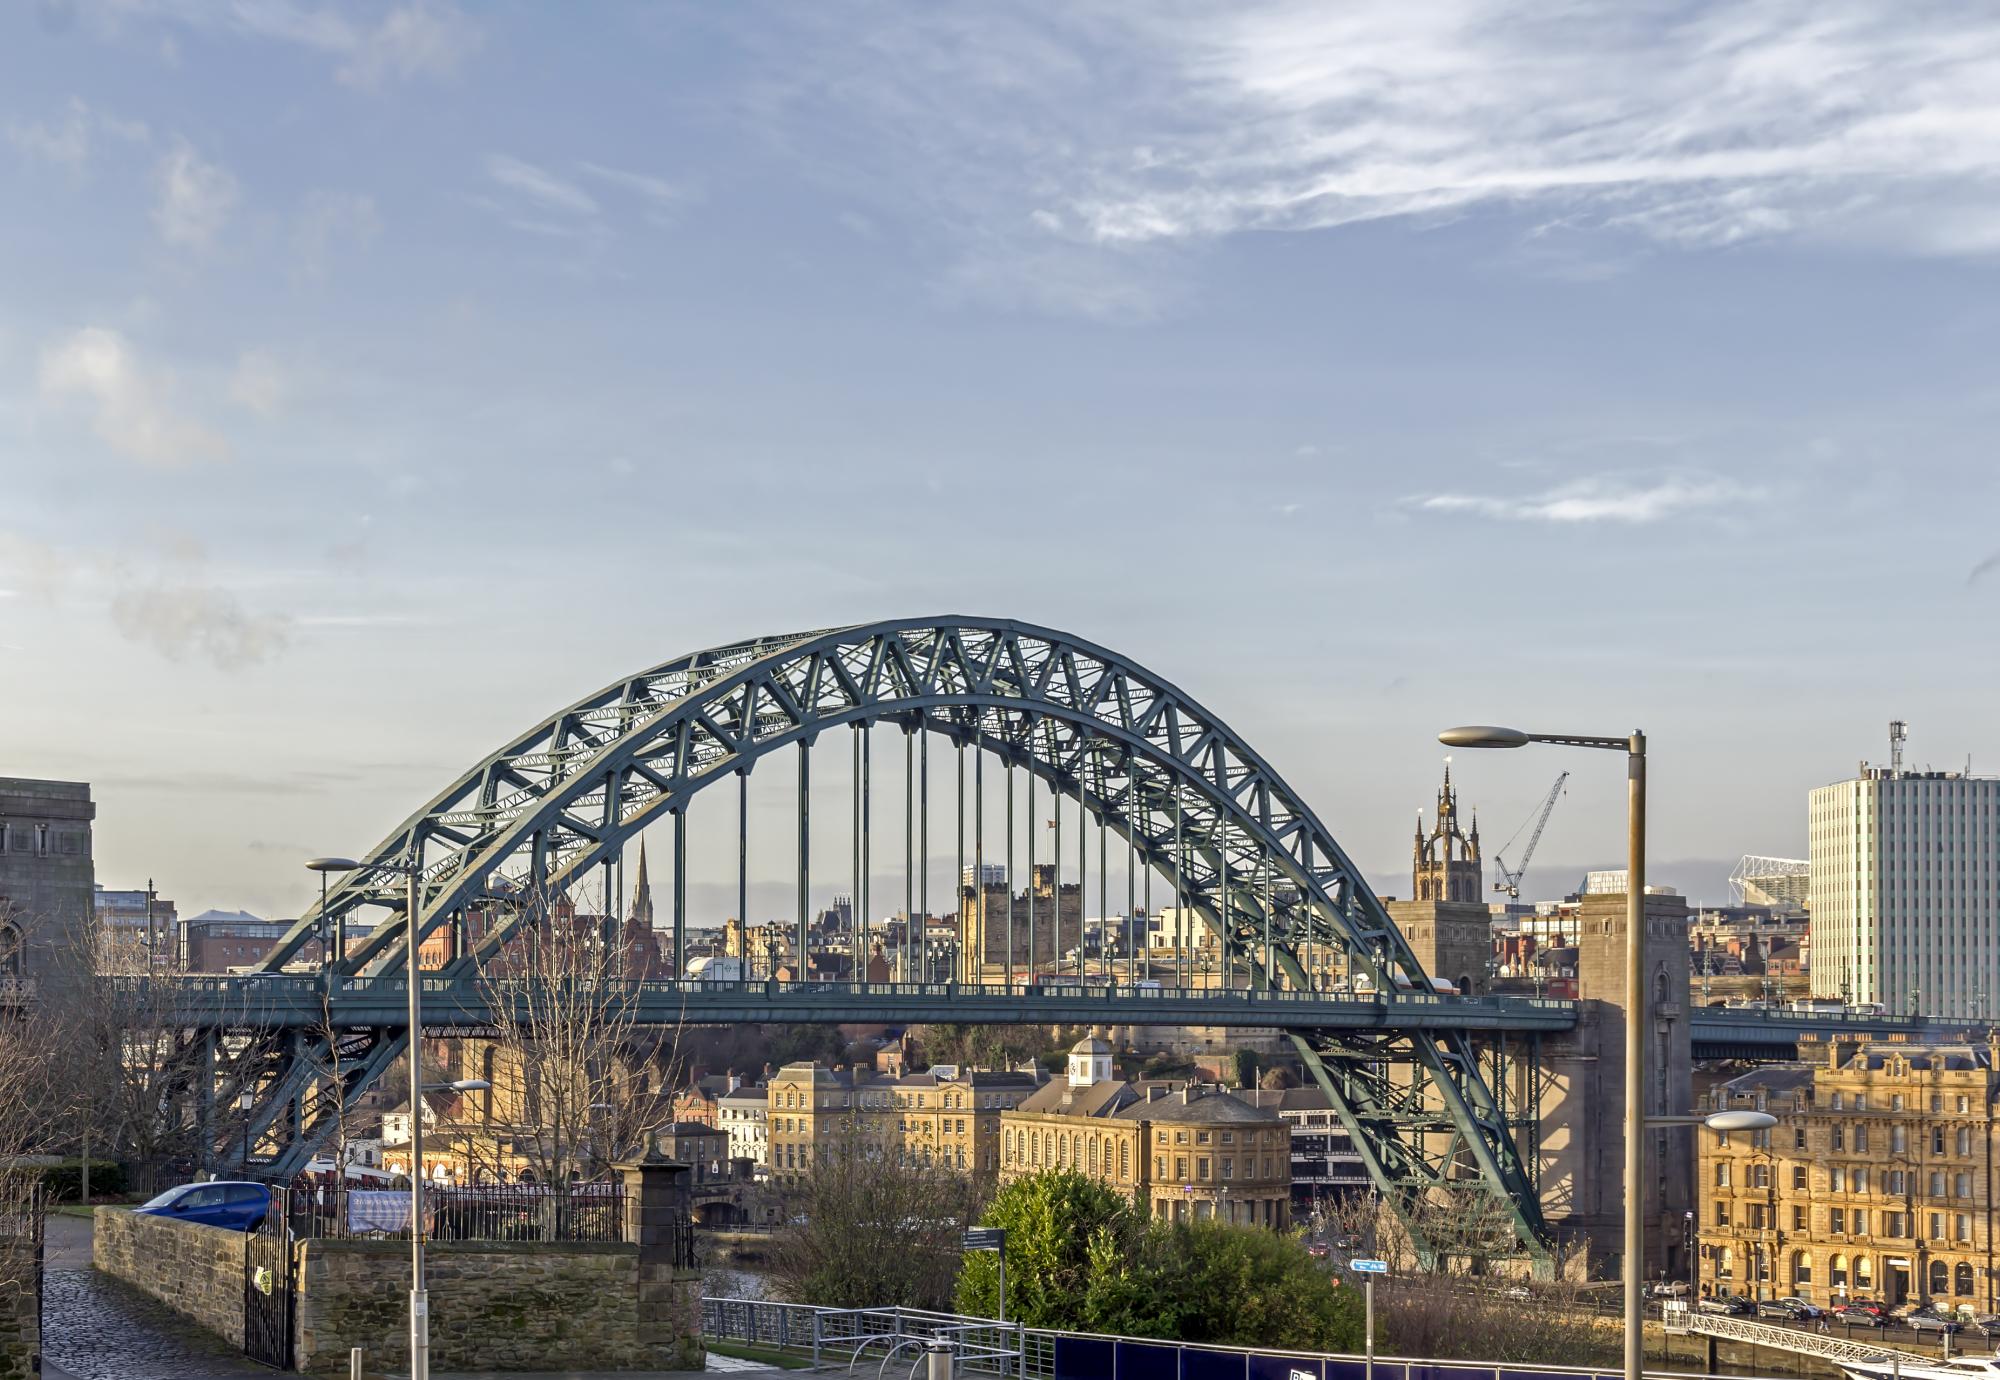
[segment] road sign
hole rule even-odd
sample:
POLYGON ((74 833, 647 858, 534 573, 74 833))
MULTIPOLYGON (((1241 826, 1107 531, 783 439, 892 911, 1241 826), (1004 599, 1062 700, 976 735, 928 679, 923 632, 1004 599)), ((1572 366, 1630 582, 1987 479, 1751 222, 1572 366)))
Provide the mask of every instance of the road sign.
POLYGON ((971 1228, 964 1231, 962 1248, 967 1251, 998 1250, 1004 1249, 1005 1230, 1000 1228, 971 1228))
POLYGON ((1367 1274, 1386 1274, 1388 1270, 1388 1265, 1386 1261, 1381 1259, 1357 1258, 1349 1261, 1349 1268, 1355 1272, 1367 1274))

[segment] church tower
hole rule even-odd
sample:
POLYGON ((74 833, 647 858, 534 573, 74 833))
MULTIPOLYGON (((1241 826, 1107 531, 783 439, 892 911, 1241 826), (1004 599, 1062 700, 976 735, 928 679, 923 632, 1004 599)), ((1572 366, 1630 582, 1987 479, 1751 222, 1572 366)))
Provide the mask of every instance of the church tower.
POLYGON ((1468 834, 1459 828, 1457 795, 1450 776, 1450 762, 1447 757, 1443 784, 1438 794, 1435 824, 1426 836, 1419 810, 1413 853, 1413 879, 1415 900, 1479 903, 1482 899, 1483 869, 1475 814, 1468 834))

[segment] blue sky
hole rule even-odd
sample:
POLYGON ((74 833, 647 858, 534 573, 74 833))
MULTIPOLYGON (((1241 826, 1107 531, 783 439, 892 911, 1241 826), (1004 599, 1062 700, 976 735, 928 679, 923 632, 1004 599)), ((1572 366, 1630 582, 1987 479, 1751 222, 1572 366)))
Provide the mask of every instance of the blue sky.
MULTIPOLYGON (((1407 827, 1437 777, 1436 727, 1470 718, 1655 737, 1655 855, 1668 879, 1710 897, 1736 854, 1802 851, 1806 789, 1881 755, 1885 720, 1908 717, 1919 762, 2000 766, 1994 717, 2000 212, 2000 24, 1972 6, 1860 3, 1486 5, 470 6, 289 0, 41 0, 0 16, 0 771, 96 783, 101 881, 285 914, 306 895, 299 857, 361 848, 509 732, 633 668, 740 635, 954 610, 1044 621, 1130 653, 1207 701, 1296 782, 1386 892, 1406 890, 1407 827)), ((1543 844, 1545 892, 1620 849, 1616 764, 1523 753, 1459 764, 1467 799, 1504 838, 1565 764, 1579 772, 1543 844)))

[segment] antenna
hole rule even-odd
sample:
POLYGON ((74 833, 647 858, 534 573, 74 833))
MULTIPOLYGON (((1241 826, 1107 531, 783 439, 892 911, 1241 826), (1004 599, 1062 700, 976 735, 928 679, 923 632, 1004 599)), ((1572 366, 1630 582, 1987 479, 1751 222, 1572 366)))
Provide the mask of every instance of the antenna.
POLYGON ((1899 719, 1891 721, 1889 725, 1890 757, 1890 774, 1892 778, 1902 775, 1902 760, 1903 746, 1908 737, 1906 721, 1899 719))

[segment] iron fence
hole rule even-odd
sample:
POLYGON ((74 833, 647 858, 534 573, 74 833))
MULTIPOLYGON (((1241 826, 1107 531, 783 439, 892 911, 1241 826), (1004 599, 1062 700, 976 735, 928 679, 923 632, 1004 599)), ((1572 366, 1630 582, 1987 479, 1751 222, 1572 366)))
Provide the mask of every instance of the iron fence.
MULTIPOLYGON (((519 1242, 617 1242, 625 1240, 626 1194, 621 1182, 592 1182, 561 1185, 526 1184, 460 1187, 427 1187, 423 1195, 427 1238, 438 1241, 519 1242)), ((411 1195, 407 1189, 371 1190, 333 1184, 297 1184, 285 1191, 285 1214, 294 1236, 327 1239, 408 1240, 411 1219, 411 1195)), ((692 1240, 686 1248, 692 1261, 692 1240)))

